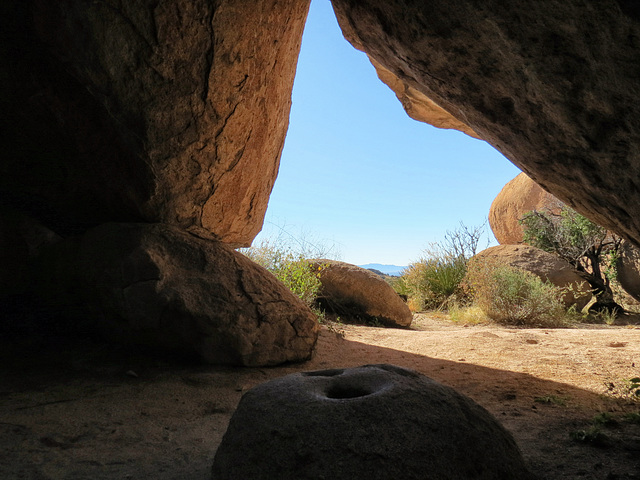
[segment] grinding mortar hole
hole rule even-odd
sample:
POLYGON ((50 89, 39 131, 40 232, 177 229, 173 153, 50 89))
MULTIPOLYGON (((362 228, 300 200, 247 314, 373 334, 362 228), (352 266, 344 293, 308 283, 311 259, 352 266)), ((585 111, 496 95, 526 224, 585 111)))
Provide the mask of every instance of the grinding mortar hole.
POLYGON ((331 385, 326 392, 326 397, 333 399, 346 399, 362 397, 372 394, 371 390, 359 385, 331 385))
POLYGON ((306 376, 316 376, 329 377, 341 375, 344 371, 344 369, 328 369, 326 370, 317 371, 309 372, 304 372, 303 375, 306 376))

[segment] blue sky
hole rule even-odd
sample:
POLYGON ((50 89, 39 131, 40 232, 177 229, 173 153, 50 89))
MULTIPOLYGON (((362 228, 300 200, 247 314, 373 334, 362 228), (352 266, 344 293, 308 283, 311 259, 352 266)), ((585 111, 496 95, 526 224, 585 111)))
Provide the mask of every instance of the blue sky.
POLYGON ((455 229, 461 221, 470 226, 480 225, 486 220, 491 202, 506 183, 518 174, 519 170, 489 144, 455 131, 438 129, 409 118, 392 91, 380 81, 365 54, 355 49, 343 38, 329 0, 313 0, 305 29, 293 92, 290 122, 278 176, 270 200, 263 229, 254 242, 285 235, 320 243, 339 251, 341 260, 355 264, 375 263, 405 265, 418 259, 429 243, 441 240, 447 230, 455 229))

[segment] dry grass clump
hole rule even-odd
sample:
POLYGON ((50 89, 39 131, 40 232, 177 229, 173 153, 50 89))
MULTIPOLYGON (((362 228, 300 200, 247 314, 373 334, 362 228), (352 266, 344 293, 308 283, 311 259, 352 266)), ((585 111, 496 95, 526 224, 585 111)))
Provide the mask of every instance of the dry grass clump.
POLYGON ((480 307, 475 305, 467 306, 452 305, 449 309, 449 317, 453 322, 465 325, 478 325, 490 323, 491 320, 480 307))

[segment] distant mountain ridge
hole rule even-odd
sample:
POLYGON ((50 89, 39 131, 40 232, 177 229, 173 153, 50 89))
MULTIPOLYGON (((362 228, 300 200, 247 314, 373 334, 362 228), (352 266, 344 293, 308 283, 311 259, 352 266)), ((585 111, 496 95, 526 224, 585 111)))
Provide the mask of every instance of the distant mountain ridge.
POLYGON ((396 276, 400 276, 402 271, 408 267, 404 266, 390 265, 374 263, 363 265, 357 265, 362 268, 377 270, 387 275, 396 276))

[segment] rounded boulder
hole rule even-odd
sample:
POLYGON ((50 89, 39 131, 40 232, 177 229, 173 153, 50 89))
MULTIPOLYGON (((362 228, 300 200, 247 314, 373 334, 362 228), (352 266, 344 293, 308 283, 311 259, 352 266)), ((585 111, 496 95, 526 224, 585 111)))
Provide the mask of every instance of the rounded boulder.
POLYGON ((187 232, 171 225, 110 223, 99 226, 77 237, 71 237, 48 248, 39 260, 38 294, 50 304, 50 309, 61 313, 74 329, 95 332, 120 343, 149 346, 157 350, 195 356, 205 363, 250 366, 264 366, 309 359, 313 354, 319 330, 317 318, 309 308, 268 271, 226 245, 212 238, 203 230, 187 232))
POLYGON ((637 301, 640 301, 640 250, 628 242, 624 242, 619 253, 620 257, 617 267, 617 279, 624 290, 637 301))
POLYGON ((524 172, 520 174, 506 184, 491 204, 489 215, 489 225, 498 243, 502 245, 513 245, 523 243, 523 229, 519 221, 525 214, 533 210, 542 211, 558 211, 563 204, 559 199, 544 190, 528 176, 524 172))
POLYGON ((320 269, 320 275, 321 287, 318 298, 319 303, 325 308, 341 316, 375 322, 394 327, 407 327, 411 324, 413 316, 408 306, 392 287, 378 275, 366 269, 350 264, 333 260, 319 259, 313 261, 312 268, 320 269))

